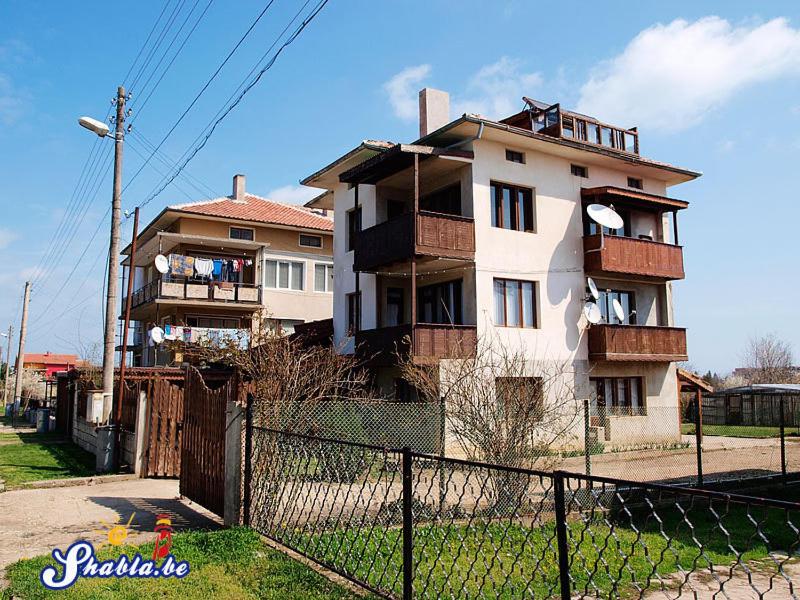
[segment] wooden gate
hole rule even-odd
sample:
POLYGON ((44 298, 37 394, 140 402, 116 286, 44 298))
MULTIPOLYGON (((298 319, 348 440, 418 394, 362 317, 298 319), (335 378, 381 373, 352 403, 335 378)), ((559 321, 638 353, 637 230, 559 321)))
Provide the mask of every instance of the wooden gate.
POLYGON ((226 383, 215 389, 209 389, 199 372, 191 366, 187 371, 184 387, 184 432, 181 453, 180 494, 221 516, 224 512, 224 496, 225 428, 226 406, 229 399, 233 400, 236 387, 236 377, 230 377, 226 383))
POLYGON ((182 386, 175 384, 168 380, 156 377, 152 385, 152 390, 146 466, 146 477, 179 477, 181 472, 181 462, 182 430, 184 419, 184 391, 182 386))

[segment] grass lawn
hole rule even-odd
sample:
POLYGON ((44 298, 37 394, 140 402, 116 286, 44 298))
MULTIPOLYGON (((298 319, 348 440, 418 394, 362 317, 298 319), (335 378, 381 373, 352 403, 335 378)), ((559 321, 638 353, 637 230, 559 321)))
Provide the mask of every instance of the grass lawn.
MULTIPOLYGON (((59 598, 72 600, 89 599, 132 599, 187 600, 197 598, 205 600, 252 598, 256 599, 294 599, 298 600, 349 599, 355 596, 298 562, 263 545, 256 533, 243 527, 212 532, 191 532, 175 534, 172 552, 178 560, 188 560, 191 571, 183 580, 115 579, 82 579, 65 591, 48 591, 39 582, 39 572, 46 564, 54 564, 50 556, 43 556, 18 562, 6 569, 10 587, 0 593, 3 600, 18 598, 25 600, 59 598)), ((153 543, 140 546, 124 546, 120 548, 105 548, 99 551, 98 559, 108 559, 123 552, 132 557, 137 551, 147 558, 152 554, 153 543)))
MULTIPOLYGON (((623 597, 634 594, 633 580, 644 586, 654 569, 660 576, 675 573, 679 565, 686 570, 701 570, 712 565, 729 565, 737 559, 728 544, 740 551, 746 550, 743 560, 756 561, 767 556, 767 547, 755 535, 745 513, 731 507, 723 522, 731 536, 729 541, 706 510, 690 511, 689 517, 694 527, 693 533, 676 510, 659 509, 664 530, 672 539, 669 547, 653 519, 643 515, 634 518, 641 537, 630 526, 629 518, 623 517, 613 530, 599 518, 587 527, 583 522, 572 521, 569 526, 571 573, 574 591, 583 591, 594 597, 595 585, 604 596, 623 597), (705 542, 705 558, 692 540, 692 535, 705 542)), ((455 590, 467 597, 491 597, 511 599, 526 596, 540 598, 558 594, 559 574, 553 522, 532 528, 517 524, 476 522, 471 525, 419 526, 414 529, 415 589, 428 597, 449 597, 455 590)), ((310 554, 380 588, 401 592, 401 533, 398 528, 364 527, 362 531, 335 531, 294 539, 310 554)), ((781 512, 774 512, 762 523, 762 530, 770 542, 772 550, 787 549, 796 543, 796 536, 789 529, 781 512)), ((653 581, 653 589, 659 590, 659 582, 653 581)))
POLYGON ((39 434, 28 432, 20 433, 0 433, 0 480, 5 480, 6 487, 10 488, 25 482, 43 480, 94 475, 95 471, 95 457, 69 441, 64 442, 56 433, 39 434))
MULTIPOLYGON (((723 436, 747 438, 763 438, 780 437, 780 427, 754 426, 709 425, 703 425, 703 434, 710 436, 723 436)), ((689 435, 695 435, 695 425, 691 423, 683 423, 681 426, 682 434, 689 435)), ((798 435, 796 428, 785 428, 785 435, 788 437, 798 435)))

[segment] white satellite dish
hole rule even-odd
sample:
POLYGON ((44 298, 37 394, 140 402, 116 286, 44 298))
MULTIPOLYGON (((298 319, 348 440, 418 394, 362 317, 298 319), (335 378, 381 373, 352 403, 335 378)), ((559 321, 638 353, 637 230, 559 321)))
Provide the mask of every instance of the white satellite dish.
POLYGON ((599 291, 594 281, 591 277, 587 277, 587 284, 591 295, 596 301, 600 296, 599 291))
POLYGON ((622 228, 624 224, 623 218, 611 208, 600 204, 591 204, 587 206, 586 211, 588 215, 592 220, 601 225, 610 229, 614 230, 622 228))
POLYGON ((626 318, 625 312, 622 306, 618 300, 615 297, 612 301, 612 307, 615 314, 617 318, 620 322, 624 322, 626 318))
POLYGON ((592 302, 587 302, 583 309, 584 314, 589 322, 593 324, 596 324, 600 322, 602 318, 602 314, 600 308, 596 303, 592 302))
POLYGON ((154 260, 154 264, 156 269, 159 273, 163 274, 167 273, 169 269, 169 265, 168 260, 164 255, 158 254, 154 260))
POLYGON ((159 344, 163 342, 165 338, 164 330, 162 328, 155 326, 150 331, 150 337, 155 344, 159 344))

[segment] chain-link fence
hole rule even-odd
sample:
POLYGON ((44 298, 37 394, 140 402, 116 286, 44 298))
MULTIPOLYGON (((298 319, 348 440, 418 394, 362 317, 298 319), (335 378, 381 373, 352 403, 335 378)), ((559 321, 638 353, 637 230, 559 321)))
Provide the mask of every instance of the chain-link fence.
POLYGON ((263 534, 387 598, 573 598, 577 597, 632 598, 797 598, 800 569, 798 565, 800 504, 578 474, 517 469, 414 452, 249 427, 250 452, 246 459, 244 514, 246 523, 263 534))

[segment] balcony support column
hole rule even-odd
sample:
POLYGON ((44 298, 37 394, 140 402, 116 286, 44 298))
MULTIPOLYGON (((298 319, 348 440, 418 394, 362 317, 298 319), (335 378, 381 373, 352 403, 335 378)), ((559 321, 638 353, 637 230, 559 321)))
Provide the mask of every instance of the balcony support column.
POLYGON ((679 245, 678 228, 678 210, 673 211, 673 241, 674 245, 679 245))
MULTIPOLYGON (((354 271, 355 285, 354 289, 356 301, 355 330, 360 332, 361 328, 361 305, 362 305, 360 297, 360 272, 355 269, 355 251, 354 253, 354 271)), ((354 211, 357 211, 359 206, 359 184, 356 182, 354 189, 354 211)), ((359 231, 354 231, 357 238, 360 234, 361 224, 359 226, 359 231)), ((353 248, 355 248, 355 239, 353 242, 353 248)))
POLYGON ((418 219, 420 189, 419 176, 419 154, 414 153, 414 200, 412 226, 412 238, 413 248, 411 262, 411 335, 412 353, 414 347, 415 327, 417 320, 417 293, 416 270, 417 219, 418 219))

